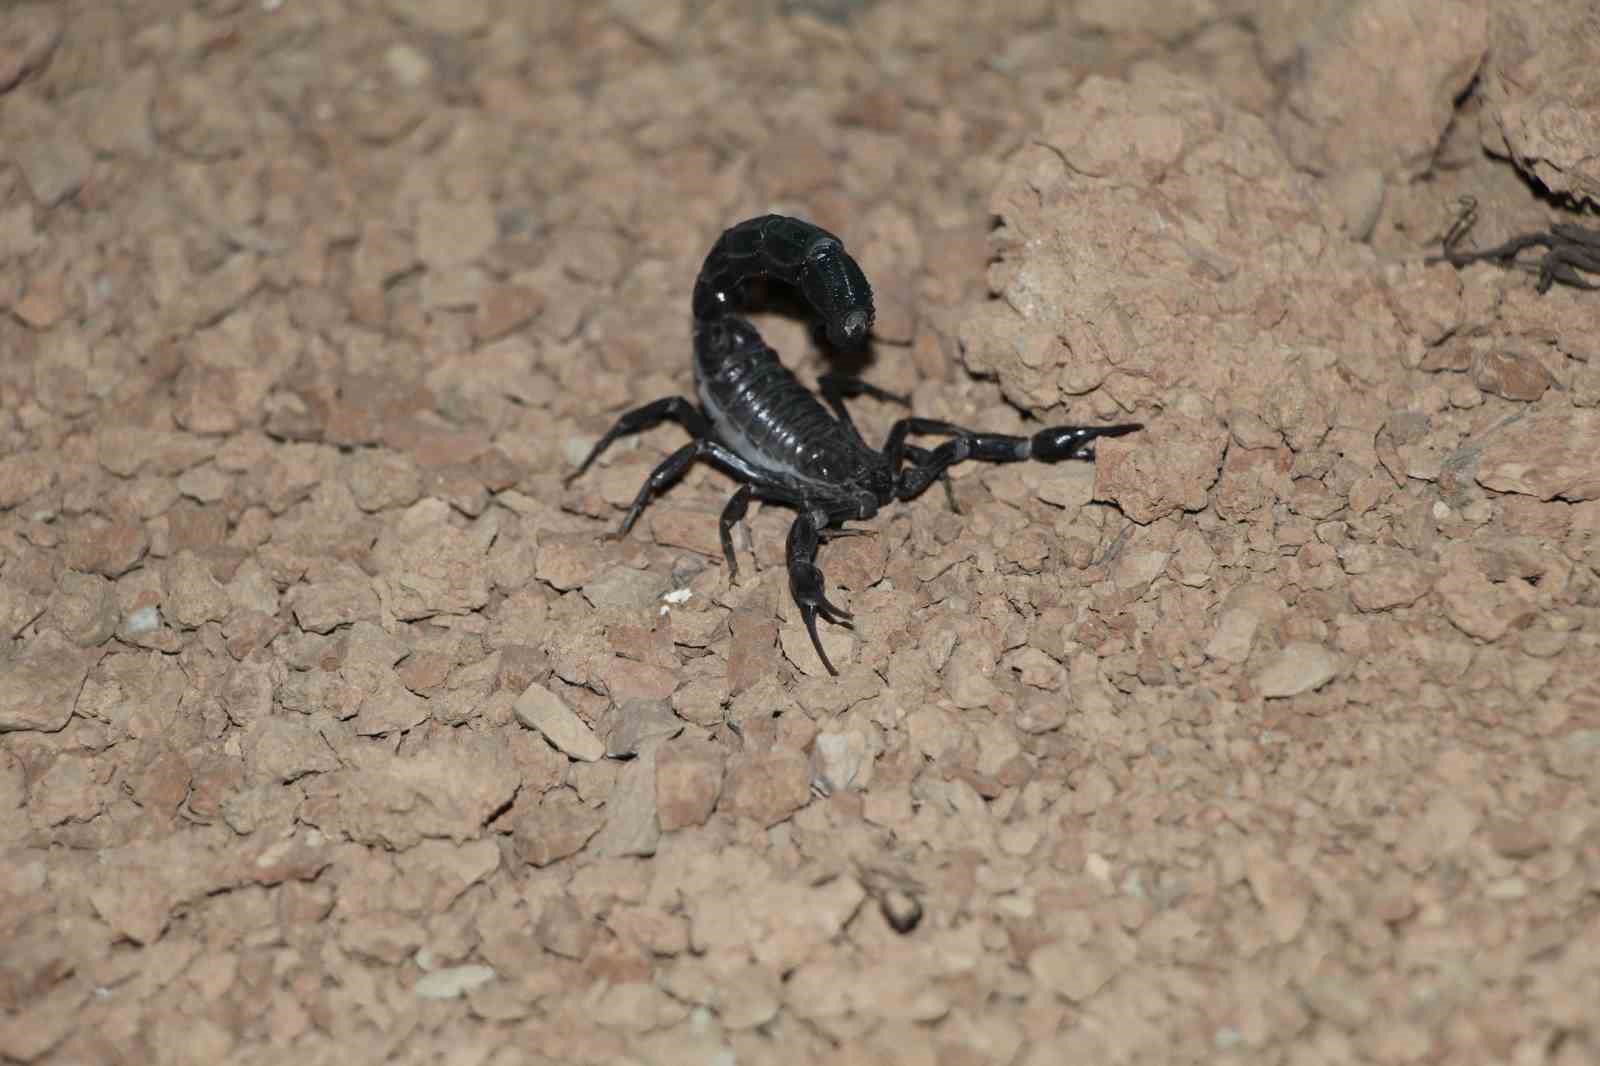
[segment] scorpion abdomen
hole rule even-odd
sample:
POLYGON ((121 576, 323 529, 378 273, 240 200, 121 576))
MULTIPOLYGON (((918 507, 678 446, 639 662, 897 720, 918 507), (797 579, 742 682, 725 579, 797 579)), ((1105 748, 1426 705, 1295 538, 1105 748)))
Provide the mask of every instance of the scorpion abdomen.
POLYGON ((840 476, 860 475, 877 466, 884 466, 885 493, 891 480, 881 456, 866 447, 854 434, 841 434, 838 421, 781 361, 776 351, 764 343, 751 324, 734 314, 696 323, 697 389, 702 406, 717 429, 718 436, 750 464, 776 475, 801 478, 832 489, 840 476))

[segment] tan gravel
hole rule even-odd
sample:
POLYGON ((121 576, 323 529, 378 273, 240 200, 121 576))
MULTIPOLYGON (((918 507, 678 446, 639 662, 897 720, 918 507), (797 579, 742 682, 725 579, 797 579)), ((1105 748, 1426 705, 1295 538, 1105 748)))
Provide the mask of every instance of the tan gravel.
MULTIPOLYGON (((1600 297, 1493 267, 1424 264, 1466 194, 1479 202, 1478 248, 1574 216, 1534 197, 1523 173, 1577 205, 1594 201, 1600 31, 1584 5, 1558 0, 1373 0, 1042 3, 412 0, 43 0, 0 6, 0 809, 0 1061, 26 1063, 897 1064, 1504 1062, 1577 1066, 1600 1058, 1600 343, 1600 297), (695 469, 622 540, 602 538, 682 431, 667 426, 618 447, 571 488, 561 480, 621 409, 689 388, 688 294, 701 259, 722 228, 769 209, 805 215, 843 236, 878 292, 877 344, 863 372, 929 416, 1009 432, 1042 421, 1143 421, 1090 464, 958 468, 955 515, 937 490, 824 547, 818 562, 857 626, 823 630, 840 678, 822 670, 787 591, 784 509, 753 507, 730 582, 716 535, 729 481, 695 469)), ((805 377, 824 367, 802 322, 764 314, 764 334, 805 377)), ((854 406, 870 440, 897 412, 866 398, 854 406)))

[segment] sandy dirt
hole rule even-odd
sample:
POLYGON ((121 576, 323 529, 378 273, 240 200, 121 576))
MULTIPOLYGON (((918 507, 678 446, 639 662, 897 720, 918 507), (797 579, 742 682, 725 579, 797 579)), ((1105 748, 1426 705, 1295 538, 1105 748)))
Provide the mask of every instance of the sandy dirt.
MULTIPOLYGON (((1479 205, 1468 248, 1592 215, 1600 194, 1600 15, 1572 0, 1092 0, 979 4, 694 0, 62 0, 0 7, 0 1061, 24 1063, 880 1064, 1241 1063, 1596 1063, 1600 1051, 1600 292, 1536 287, 1527 270, 1424 263, 1468 195, 1479 205), (877 288, 879 317, 866 375, 930 416, 1011 433, 1035 424, 1144 422, 1089 464, 958 468, 955 515, 937 489, 823 548, 819 564, 857 627, 823 630, 840 678, 823 672, 790 601, 782 554, 790 511, 753 508, 732 585, 716 545, 728 478, 696 468, 621 541, 604 539, 652 466, 684 439, 669 425, 617 447, 570 488, 561 480, 622 409, 691 388, 687 305, 697 266, 722 228, 769 209, 807 216, 843 236, 877 288)), ((768 313, 761 328, 803 377, 827 367, 804 322, 768 313)), ((875 441, 900 412, 863 398, 857 420, 875 441)))

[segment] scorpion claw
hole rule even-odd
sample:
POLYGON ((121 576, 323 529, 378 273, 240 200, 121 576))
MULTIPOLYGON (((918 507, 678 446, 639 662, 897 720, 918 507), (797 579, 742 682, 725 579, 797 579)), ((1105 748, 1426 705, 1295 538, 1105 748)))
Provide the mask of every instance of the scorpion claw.
POLYGON ((838 672, 829 659, 823 648, 817 628, 816 622, 818 611, 818 606, 802 604, 801 608, 802 618, 819 659, 831 676, 838 676, 838 672))
POLYGON ((808 633, 819 657, 831 675, 837 676, 838 671, 832 665, 823 649, 817 627, 817 620, 819 616, 830 623, 850 627, 853 614, 829 601, 824 592, 822 574, 816 567, 803 562, 791 570, 791 589, 808 633))
POLYGON ((880 532, 876 529, 851 527, 837 527, 819 530, 818 539, 825 542, 840 538, 855 536, 876 536, 880 532))
POLYGON ((795 583, 794 592, 795 598, 803 613, 813 616, 819 614, 830 623, 848 625, 853 616, 851 612, 836 605, 827 599, 822 587, 821 574, 814 567, 801 575, 801 579, 795 583))
POLYGON ((815 605, 823 617, 831 623, 849 627, 853 618, 852 613, 837 606, 823 598, 815 605))
POLYGON ((1120 424, 1111 426, 1095 427, 1061 426, 1043 430, 1034 435, 1030 443, 1031 458, 1044 462, 1053 462, 1065 459, 1074 460, 1089 460, 1094 458, 1096 439, 1123 436, 1143 428, 1141 424, 1120 424))

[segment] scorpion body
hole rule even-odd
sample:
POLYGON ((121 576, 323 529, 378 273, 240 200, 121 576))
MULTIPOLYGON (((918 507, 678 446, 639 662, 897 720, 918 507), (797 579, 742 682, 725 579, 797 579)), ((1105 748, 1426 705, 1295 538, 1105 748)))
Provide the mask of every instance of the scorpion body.
POLYGON ((851 614, 828 600, 815 558, 822 540, 861 532, 842 523, 870 519, 886 504, 919 496, 935 479, 947 479, 948 467, 968 459, 991 461, 1093 459, 1096 439, 1133 432, 1139 425, 1050 427, 1027 437, 978 432, 938 420, 908 417, 895 423, 882 450, 867 445, 843 404, 846 397, 863 394, 905 405, 907 400, 855 378, 824 375, 817 380, 821 400, 801 383, 743 315, 749 283, 760 278, 795 288, 812 308, 833 347, 850 348, 866 342, 875 314, 870 284, 839 238, 808 221, 768 214, 742 222, 723 233, 709 253, 697 279, 692 297, 696 404, 681 396, 666 397, 623 414, 567 480, 577 479, 616 438, 671 420, 683 425, 693 439, 657 466, 635 497, 616 535, 626 536, 650 499, 680 477, 695 460, 705 458, 743 483, 720 515, 720 542, 732 578, 738 573, 730 532, 744 517, 752 497, 788 505, 798 512, 788 537, 786 555, 791 591, 819 659, 830 674, 837 674, 818 637, 816 618, 848 626, 851 614), (912 434, 948 437, 932 450, 907 442, 912 434))

